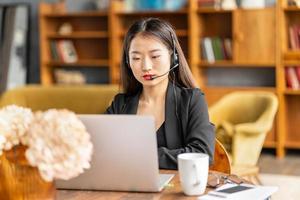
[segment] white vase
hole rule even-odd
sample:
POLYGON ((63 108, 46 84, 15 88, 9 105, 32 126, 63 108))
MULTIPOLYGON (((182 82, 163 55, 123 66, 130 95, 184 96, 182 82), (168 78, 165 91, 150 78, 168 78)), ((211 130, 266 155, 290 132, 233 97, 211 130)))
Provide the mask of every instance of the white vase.
POLYGON ((241 0, 241 7, 246 9, 249 8, 264 8, 265 6, 265 0, 241 0))
POLYGON ((228 10, 232 10, 237 8, 237 5, 235 0, 223 0, 222 3, 222 9, 228 10))

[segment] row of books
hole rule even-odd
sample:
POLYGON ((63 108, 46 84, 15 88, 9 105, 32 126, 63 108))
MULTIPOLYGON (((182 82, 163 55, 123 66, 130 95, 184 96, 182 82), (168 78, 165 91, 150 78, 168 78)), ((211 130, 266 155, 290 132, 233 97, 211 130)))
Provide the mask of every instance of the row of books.
POLYGON ((210 8, 214 8, 216 9, 221 8, 221 0, 198 0, 198 6, 201 7, 210 8))
POLYGON ((54 40, 50 41, 50 47, 51 53, 53 60, 57 61, 61 61, 67 63, 74 63, 78 61, 78 57, 77 54, 73 41, 69 40, 54 40))
POLYGON ((187 5, 187 0, 144 0, 124 0, 126 10, 128 11, 141 10, 178 10, 182 8, 187 5))
POLYGON ((25 85, 27 80, 28 56, 28 35, 29 25, 28 21, 29 17, 29 6, 22 4, 16 4, 10 5, 0 4, 0 94, 6 90, 11 89, 15 87, 25 85))
POLYGON ((290 35, 289 40, 291 49, 294 50, 300 49, 300 24, 298 25, 293 25, 289 26, 289 37, 290 35))
POLYGON ((231 60, 232 58, 232 41, 230 38, 210 37, 206 37, 201 40, 201 47, 202 59, 209 62, 214 62, 217 60, 231 60))
POLYGON ((236 9, 237 7, 241 7, 245 9, 257 8, 274 7, 276 4, 276 0, 198 0, 198 6, 201 7, 219 9, 223 8, 224 9, 236 9))
POLYGON ((286 83, 287 87, 292 89, 296 90, 300 89, 300 66, 296 66, 294 67, 286 67, 285 69, 286 83))

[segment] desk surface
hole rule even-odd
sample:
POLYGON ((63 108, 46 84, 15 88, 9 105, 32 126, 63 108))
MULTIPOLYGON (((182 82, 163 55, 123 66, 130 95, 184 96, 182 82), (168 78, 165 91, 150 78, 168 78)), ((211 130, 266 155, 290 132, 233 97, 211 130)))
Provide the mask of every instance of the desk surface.
POLYGON ((193 197, 185 196, 183 193, 180 185, 178 171, 161 170, 161 173, 175 173, 175 177, 172 179, 170 183, 171 183, 169 187, 165 188, 162 192, 156 193, 149 193, 127 192, 116 192, 94 191, 87 191, 65 190, 57 190, 57 194, 56 199, 59 200, 103 200, 109 199, 136 200, 140 199, 151 200, 160 200, 165 199, 172 200, 181 199, 179 200, 192 199, 197 199, 196 195, 193 197))

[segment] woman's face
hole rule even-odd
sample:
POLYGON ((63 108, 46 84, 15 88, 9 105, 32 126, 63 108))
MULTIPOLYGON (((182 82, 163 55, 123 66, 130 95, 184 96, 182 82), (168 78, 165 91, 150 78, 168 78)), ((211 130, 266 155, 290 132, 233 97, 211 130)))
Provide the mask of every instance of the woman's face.
POLYGON ((136 79, 144 86, 153 86, 165 81, 168 81, 168 74, 151 80, 151 76, 158 76, 163 74, 167 72, 170 68, 171 61, 170 60, 170 52, 166 46, 157 38, 153 36, 148 36, 138 35, 132 39, 129 50, 129 55, 130 67, 136 79))

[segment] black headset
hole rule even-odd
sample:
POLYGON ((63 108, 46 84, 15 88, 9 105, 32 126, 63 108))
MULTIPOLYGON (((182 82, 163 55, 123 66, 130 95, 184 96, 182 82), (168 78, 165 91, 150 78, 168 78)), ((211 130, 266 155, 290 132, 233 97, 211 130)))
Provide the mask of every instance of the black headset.
POLYGON ((171 31, 170 33, 172 40, 173 51, 172 54, 173 55, 171 66, 174 66, 179 65, 179 59, 178 54, 176 49, 175 40, 175 39, 171 31))

